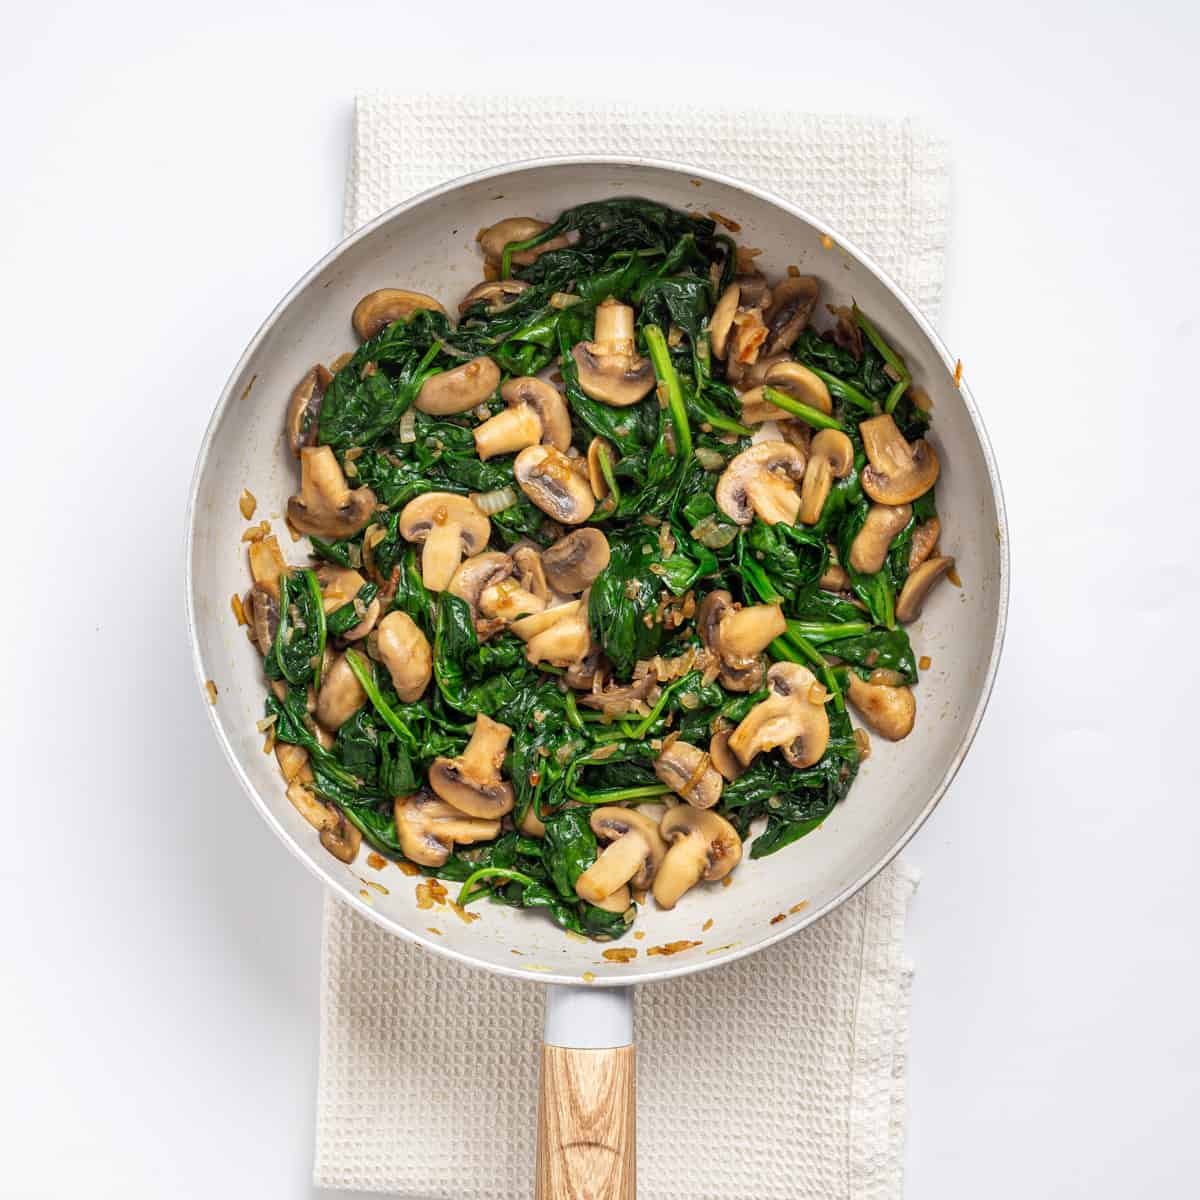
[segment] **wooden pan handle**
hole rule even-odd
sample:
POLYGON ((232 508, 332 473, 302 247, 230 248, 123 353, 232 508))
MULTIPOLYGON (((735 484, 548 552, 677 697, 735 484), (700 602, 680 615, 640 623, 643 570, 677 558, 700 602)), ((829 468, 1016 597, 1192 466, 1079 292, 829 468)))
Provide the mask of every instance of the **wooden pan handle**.
POLYGON ((632 1041, 631 997, 627 989, 590 990, 555 986, 548 992, 546 1034, 541 1056, 535 1200, 636 1200, 636 1051, 632 1041))

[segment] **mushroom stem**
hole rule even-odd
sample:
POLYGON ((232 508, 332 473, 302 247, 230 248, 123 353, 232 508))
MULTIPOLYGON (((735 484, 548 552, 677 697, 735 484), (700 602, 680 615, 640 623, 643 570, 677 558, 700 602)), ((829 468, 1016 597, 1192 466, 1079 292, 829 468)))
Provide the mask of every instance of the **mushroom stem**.
POLYGON ((595 315, 595 336, 594 340, 597 344, 611 346, 611 352, 632 352, 634 336, 634 312, 633 308, 610 297, 597 307, 595 315))
POLYGON ((528 406, 518 405, 509 408, 484 422, 473 430, 478 456, 482 461, 503 454, 512 453, 539 443, 542 435, 542 424, 536 412, 528 406))
POLYGON ((593 865, 580 875, 575 885, 576 893, 583 899, 594 905, 610 895, 634 877, 642 867, 650 850, 645 840, 637 831, 632 830, 608 845, 593 865))
POLYGON ((798 515, 801 499, 794 486, 772 473, 764 472, 749 478, 744 485, 746 494, 757 515, 768 525, 780 523, 794 524, 798 515))
POLYGON ((752 605, 728 613, 722 618, 719 628, 720 647, 723 654, 740 659, 749 659, 765 650, 775 638, 783 635, 787 630, 787 625, 780 605, 752 605))
POLYGON ((709 865, 709 840, 699 829, 693 829, 675 841, 668 850, 663 865, 655 879, 653 890, 654 897, 660 908, 672 909, 683 895, 700 881, 709 865))
POLYGON ((499 774, 511 735, 511 728, 493 720, 481 712, 477 717, 473 734, 460 760, 465 773, 477 776, 490 776, 499 774))
POLYGON ((444 591, 462 559, 462 547, 461 528, 456 522, 447 521, 432 526, 424 544, 422 555, 422 581, 428 590, 438 592, 444 591))

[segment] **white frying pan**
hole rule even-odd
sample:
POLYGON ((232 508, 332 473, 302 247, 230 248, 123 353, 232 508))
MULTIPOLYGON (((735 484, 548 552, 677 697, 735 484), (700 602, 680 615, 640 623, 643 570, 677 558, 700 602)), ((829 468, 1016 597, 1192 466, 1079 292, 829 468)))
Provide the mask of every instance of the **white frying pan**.
MULTIPOLYGON (((631 986, 712 968, 791 936, 851 896, 893 858, 931 812, 960 766, 983 714, 998 663, 1007 607, 1009 547, 999 480, 981 419, 967 389, 955 385, 953 360, 927 321, 871 261, 802 210, 763 191, 704 170, 642 160, 573 158, 535 161, 482 172, 435 188, 389 211, 339 245, 296 285, 255 335, 222 394, 200 451, 190 500, 186 599, 199 681, 215 680, 220 696, 209 712, 218 738, 250 798, 284 843, 344 902, 392 932, 466 964, 549 987, 539 1120, 538 1197, 633 1197, 635 1186, 631 986), (259 657, 231 616, 229 597, 246 589, 248 577, 238 497, 246 487, 259 499, 259 517, 280 513, 297 484, 296 465, 281 436, 285 398, 314 361, 328 362, 355 345, 348 316, 359 297, 382 286, 407 287, 437 296, 451 309, 481 274, 475 232, 507 215, 531 215, 550 220, 567 206, 616 195, 642 196, 695 212, 717 211, 741 224, 740 242, 763 249, 758 262, 769 276, 783 275, 791 263, 823 280, 822 302, 859 303, 901 353, 934 402, 933 437, 943 464, 937 497, 945 551, 956 556, 962 589, 942 583, 911 632, 916 652, 933 660, 917 688, 918 721, 910 737, 895 746, 877 738, 856 783, 816 835, 761 861, 744 861, 726 890, 694 889, 669 913, 647 903, 638 914, 642 953, 628 963, 606 962, 595 944, 570 939, 540 914, 481 904, 476 923, 442 922, 444 937, 430 936, 412 888, 396 886, 364 903, 356 871, 331 857, 287 799, 273 756, 265 756, 255 723, 263 714, 264 682, 259 657), (646 956, 643 948, 696 938, 704 917, 720 909, 722 952, 703 946, 671 956, 646 956), (803 897, 808 906, 780 924, 769 920, 803 897)), ((275 524, 285 548, 291 543, 278 520, 275 524)))

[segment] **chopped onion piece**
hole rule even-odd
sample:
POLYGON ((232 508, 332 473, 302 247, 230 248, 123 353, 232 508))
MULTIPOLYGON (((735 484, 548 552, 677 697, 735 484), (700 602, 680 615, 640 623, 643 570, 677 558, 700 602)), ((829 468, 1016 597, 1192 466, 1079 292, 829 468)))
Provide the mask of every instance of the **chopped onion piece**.
POLYGON ((518 498, 516 491, 511 485, 485 493, 473 493, 470 497, 478 509, 485 515, 489 516, 507 509, 517 504, 518 498))
POLYGON ((723 470, 726 460, 719 452, 707 447, 696 447, 694 454, 695 458, 705 470, 712 471, 723 470))
POLYGON ((709 549, 719 549, 729 545, 737 535, 738 530, 736 525, 719 523, 714 514, 702 519, 691 531, 691 536, 709 549))
POLYGON ((410 407, 400 418, 399 427, 399 441, 403 444, 410 444, 416 441, 416 431, 415 427, 416 415, 415 409, 410 407))

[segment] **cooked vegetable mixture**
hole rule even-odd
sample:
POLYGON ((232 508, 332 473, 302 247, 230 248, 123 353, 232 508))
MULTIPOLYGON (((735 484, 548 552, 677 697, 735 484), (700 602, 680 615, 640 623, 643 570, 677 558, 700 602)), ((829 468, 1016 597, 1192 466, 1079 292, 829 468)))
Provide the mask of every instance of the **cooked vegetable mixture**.
POLYGON ((902 358, 858 308, 820 307, 820 281, 795 271, 772 281, 713 221, 637 198, 583 203, 551 223, 515 216, 480 232, 484 279, 460 300, 457 324, 434 297, 389 287, 362 298, 351 315, 359 349, 305 375, 287 405, 285 437, 300 462, 300 487, 286 508, 290 527, 310 539, 312 566, 289 565, 266 528, 248 531, 252 589, 240 605, 271 687, 263 723, 295 804, 331 853, 350 863, 364 840, 373 851, 463 885, 458 899, 543 909, 563 928, 602 939, 624 935, 649 894, 664 909, 704 882, 723 879, 742 859, 768 856, 815 829, 847 793, 870 743, 849 714, 886 739, 903 739, 914 726, 916 662, 904 624, 915 620, 929 591, 954 565, 938 548, 937 453, 924 437, 929 417, 902 358))

